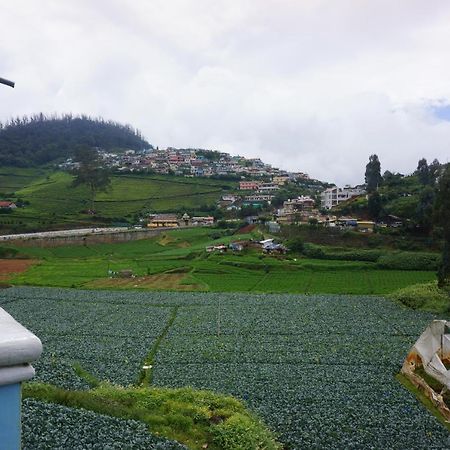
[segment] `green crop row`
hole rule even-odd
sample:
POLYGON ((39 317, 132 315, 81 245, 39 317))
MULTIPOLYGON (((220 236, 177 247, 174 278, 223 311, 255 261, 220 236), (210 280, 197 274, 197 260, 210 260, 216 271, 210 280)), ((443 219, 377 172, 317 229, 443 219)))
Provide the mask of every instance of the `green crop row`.
MULTIPOLYGON (((141 364, 151 352, 153 383, 158 386, 177 388, 187 386, 230 394, 242 400, 269 425, 286 449, 317 448, 331 449, 414 448, 450 449, 450 434, 394 378, 411 346, 434 316, 430 313, 414 311, 382 298, 371 296, 315 295, 311 296, 221 293, 114 292, 32 288, 14 288, 2 292, 0 305, 43 339, 45 364, 37 363, 37 378, 68 387, 75 377, 71 363, 81 360, 83 369, 99 378, 124 383, 138 379, 141 364), (51 365, 53 356, 64 363, 51 365), (52 374, 56 366, 60 372, 58 377, 52 374)), ((80 385, 71 386, 87 389, 86 382, 80 378, 80 385)), ((222 438, 230 437, 224 429, 222 438)))
POLYGON ((150 434, 144 423, 133 420, 124 420, 94 413, 90 411, 74 409, 63 406, 41 402, 31 399, 26 399, 23 403, 23 432, 22 450, 50 449, 91 450, 102 450, 106 449, 115 450, 131 449, 136 450, 181 450, 187 447, 150 434))

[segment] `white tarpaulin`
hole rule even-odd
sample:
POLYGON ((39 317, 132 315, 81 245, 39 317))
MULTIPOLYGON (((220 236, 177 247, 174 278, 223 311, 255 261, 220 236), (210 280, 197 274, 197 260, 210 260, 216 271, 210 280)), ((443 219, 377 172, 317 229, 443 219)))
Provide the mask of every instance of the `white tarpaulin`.
POLYGON ((434 320, 426 329, 419 338, 411 350, 407 358, 409 364, 416 362, 416 354, 419 356, 423 365, 425 372, 450 389, 450 372, 445 366, 443 361, 450 361, 450 334, 446 334, 446 329, 450 327, 450 322, 443 320, 434 320))

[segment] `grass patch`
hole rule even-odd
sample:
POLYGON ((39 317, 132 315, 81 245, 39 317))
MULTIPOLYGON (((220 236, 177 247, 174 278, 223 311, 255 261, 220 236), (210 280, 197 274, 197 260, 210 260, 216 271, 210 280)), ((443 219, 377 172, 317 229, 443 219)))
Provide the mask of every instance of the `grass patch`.
POLYGON ((407 306, 413 309, 419 309, 439 313, 448 312, 450 307, 450 294, 444 290, 438 288, 436 280, 427 283, 411 285, 398 290, 389 295, 390 298, 407 306))
POLYGON ((172 389, 166 388, 126 388, 105 384, 88 391, 72 391, 41 383, 26 383, 23 387, 23 397, 64 405, 70 407, 87 409, 98 413, 126 419, 134 419, 146 423, 153 434, 178 441, 195 450, 205 448, 216 450, 222 449, 226 450, 257 449, 274 450, 280 448, 273 435, 259 419, 247 410, 243 403, 235 398, 206 391, 195 390, 191 388, 172 389))

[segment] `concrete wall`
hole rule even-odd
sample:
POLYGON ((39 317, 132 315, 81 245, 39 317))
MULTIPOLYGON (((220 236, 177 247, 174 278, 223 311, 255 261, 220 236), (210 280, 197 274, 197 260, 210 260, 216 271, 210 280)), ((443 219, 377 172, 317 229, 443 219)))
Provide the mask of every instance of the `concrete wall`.
POLYGON ((12 244, 15 246, 30 247, 53 247, 69 245, 86 245, 102 243, 106 243, 125 242, 137 240, 148 239, 167 231, 177 229, 175 228, 159 228, 157 229, 127 230, 116 232, 93 232, 89 234, 82 235, 68 236, 40 237, 38 236, 25 239, 17 239, 5 241, 5 243, 12 244))

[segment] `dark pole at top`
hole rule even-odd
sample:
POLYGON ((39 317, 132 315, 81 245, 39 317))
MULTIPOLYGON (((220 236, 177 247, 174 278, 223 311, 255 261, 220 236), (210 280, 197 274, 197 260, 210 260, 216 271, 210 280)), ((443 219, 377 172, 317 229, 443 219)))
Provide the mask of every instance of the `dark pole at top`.
POLYGON ((14 82, 0 77, 0 84, 4 84, 9 86, 13 88, 14 88, 15 84, 14 82))

